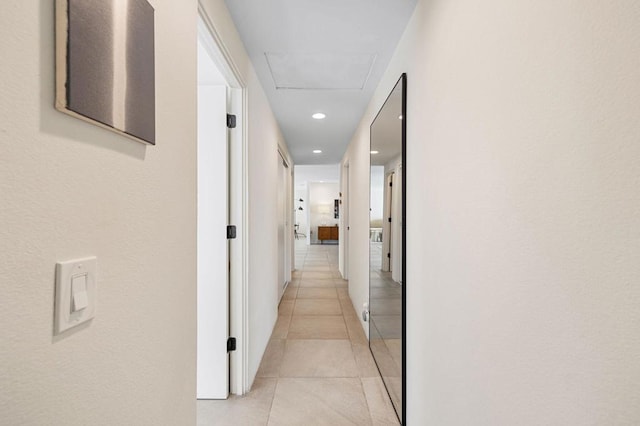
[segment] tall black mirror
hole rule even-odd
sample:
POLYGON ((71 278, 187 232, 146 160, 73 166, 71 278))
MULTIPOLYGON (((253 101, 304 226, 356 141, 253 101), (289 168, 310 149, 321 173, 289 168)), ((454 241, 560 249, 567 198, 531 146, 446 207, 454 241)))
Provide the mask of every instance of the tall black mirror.
POLYGON ((405 399, 405 294, 406 284, 404 280, 405 272, 405 208, 406 112, 406 73, 399 80, 371 125, 370 138, 370 160, 371 168, 370 191, 370 263, 369 286, 369 344, 376 363, 399 419, 404 425, 405 399))

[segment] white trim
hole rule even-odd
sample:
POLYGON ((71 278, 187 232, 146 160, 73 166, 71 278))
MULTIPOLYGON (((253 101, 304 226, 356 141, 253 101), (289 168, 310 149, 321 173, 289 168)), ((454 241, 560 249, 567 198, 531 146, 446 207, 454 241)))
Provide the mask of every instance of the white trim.
POLYGON ((230 148, 230 162, 237 167, 231 169, 231 191, 232 197, 230 218, 237 226, 237 240, 231 243, 231 271, 230 332, 237 340, 237 350, 231 353, 231 371, 230 392, 237 395, 243 395, 250 390, 248 367, 249 318, 248 297, 248 259, 249 255, 248 208, 249 210, 247 167, 248 163, 247 145, 248 125, 248 94, 246 89, 232 89, 232 96, 235 100, 235 106, 240 108, 240 112, 237 116, 236 139, 231 138, 232 144, 230 148))
POLYGON ((291 163, 288 158, 288 157, 285 153, 287 152, 285 148, 283 147, 281 143, 277 143, 277 151, 283 162, 286 168, 291 168, 291 163))
POLYGON ((198 21, 198 31, 205 30, 211 39, 206 47, 211 55, 214 61, 220 68, 222 74, 232 88, 240 88, 246 90, 246 84, 239 69, 214 26, 213 22, 206 11, 201 0, 198 1, 198 11, 200 19, 198 21))
POLYGON ((225 45, 200 0, 198 0, 198 34, 203 36, 204 46, 218 67, 230 88, 232 109, 229 111, 237 116, 237 127, 230 137, 229 159, 230 167, 230 221, 237 225, 237 239, 230 242, 230 335, 236 338, 237 348, 230 356, 230 394, 242 395, 249 391, 248 356, 249 326, 248 315, 248 223, 249 202, 248 197, 248 91, 243 76, 225 45))
POLYGON ((288 155, 286 155, 287 151, 284 142, 278 142, 277 151, 285 166, 286 172, 284 193, 285 199, 284 205, 286 215, 285 220, 284 234, 285 244, 285 254, 284 252, 285 266, 284 277, 285 285, 282 290, 283 292, 292 280, 292 272, 295 266, 294 251, 294 229, 293 225, 295 220, 293 202, 294 195, 293 178, 293 164, 288 155))
POLYGON ((350 195, 349 190, 349 181, 350 177, 349 162, 345 161, 342 165, 341 170, 340 185, 342 196, 340 199, 342 204, 340 206, 340 218, 339 222, 341 226, 340 232, 339 249, 339 266, 343 279, 348 280, 349 278, 349 230, 346 228, 349 228, 349 199, 350 195))

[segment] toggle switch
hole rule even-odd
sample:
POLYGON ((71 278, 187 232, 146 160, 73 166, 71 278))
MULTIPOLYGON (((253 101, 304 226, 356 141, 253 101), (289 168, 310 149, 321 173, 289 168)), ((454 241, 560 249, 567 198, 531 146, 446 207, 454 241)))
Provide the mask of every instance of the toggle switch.
POLYGON ((72 277, 72 281, 71 285, 72 289, 71 312, 77 312, 84 309, 88 307, 87 282, 87 274, 72 277))
POLYGON ((59 334, 69 329, 92 319, 95 315, 96 302, 97 260, 94 256, 75 260, 56 263, 56 281, 55 314, 54 334, 59 334))

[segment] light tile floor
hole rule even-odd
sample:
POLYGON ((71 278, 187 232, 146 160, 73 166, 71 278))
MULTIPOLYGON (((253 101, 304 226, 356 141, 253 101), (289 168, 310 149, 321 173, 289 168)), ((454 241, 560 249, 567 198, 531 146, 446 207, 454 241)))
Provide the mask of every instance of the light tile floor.
POLYGON ((251 392, 241 397, 232 396, 227 400, 198 400, 198 426, 225 425, 297 425, 398 425, 398 421, 369 349, 367 340, 348 296, 347 281, 341 279, 338 269, 338 251, 336 245, 320 245, 306 246, 303 239, 296 242, 296 270, 279 307, 279 316, 251 392))

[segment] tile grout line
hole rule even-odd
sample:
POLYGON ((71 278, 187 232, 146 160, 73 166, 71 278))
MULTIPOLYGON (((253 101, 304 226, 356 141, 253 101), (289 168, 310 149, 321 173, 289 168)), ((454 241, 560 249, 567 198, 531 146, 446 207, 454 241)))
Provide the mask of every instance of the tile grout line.
POLYGON ((369 406, 369 402, 367 398, 367 394, 365 390, 364 389, 364 385, 362 381, 362 377, 359 378, 359 382, 364 398, 365 404, 367 408, 371 422, 372 426, 374 422, 371 407, 369 406))
POLYGON ((267 421, 265 425, 266 426, 268 426, 270 421, 273 408, 273 405, 279 382, 279 378, 276 378, 276 382, 274 388, 274 390, 269 407, 269 413, 268 411, 267 421))

